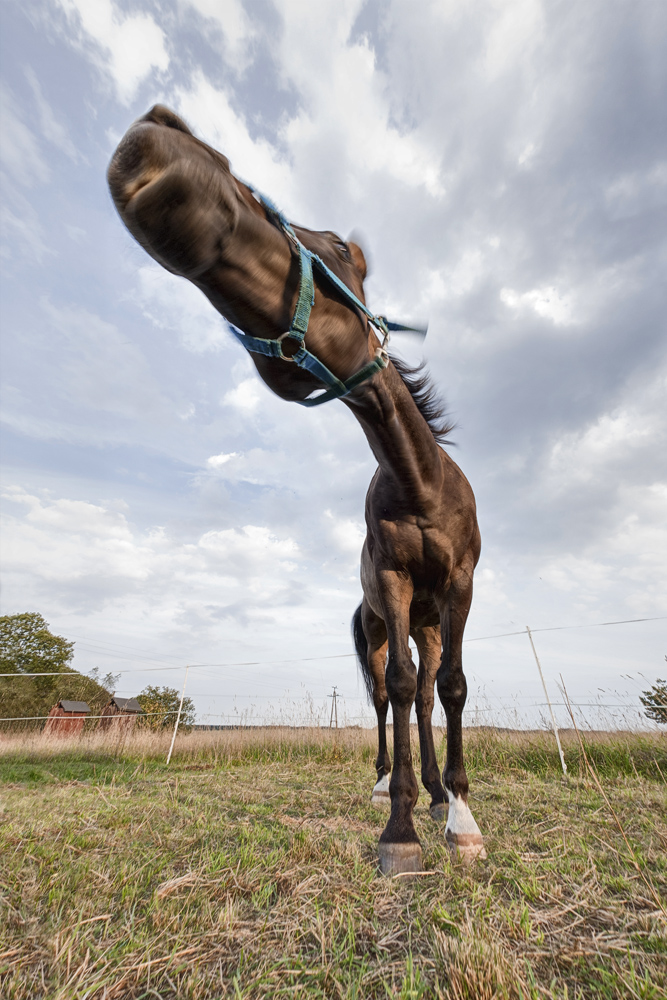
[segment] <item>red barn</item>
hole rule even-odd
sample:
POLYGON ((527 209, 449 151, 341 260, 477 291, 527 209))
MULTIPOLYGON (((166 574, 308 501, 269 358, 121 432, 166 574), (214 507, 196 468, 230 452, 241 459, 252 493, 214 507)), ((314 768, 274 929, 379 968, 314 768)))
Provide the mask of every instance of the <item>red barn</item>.
POLYGON ((61 700, 57 705, 52 708, 44 725, 44 733, 48 735, 66 736, 79 734, 82 732, 86 716, 90 713, 90 709, 86 702, 80 701, 61 700))
POLYGON ((133 729, 137 716, 142 710, 136 699, 114 696, 102 710, 99 725, 100 729, 106 731, 110 730, 117 731, 122 730, 126 732, 133 729))

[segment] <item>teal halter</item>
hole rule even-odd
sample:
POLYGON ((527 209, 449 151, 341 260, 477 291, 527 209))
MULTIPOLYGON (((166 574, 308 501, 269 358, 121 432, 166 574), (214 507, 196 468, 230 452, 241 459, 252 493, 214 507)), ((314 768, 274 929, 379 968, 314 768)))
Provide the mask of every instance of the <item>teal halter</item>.
POLYGON ((248 351, 296 363, 301 368, 308 370, 330 388, 315 397, 295 401, 301 405, 309 407, 342 397, 386 367, 390 359, 386 349, 391 331, 412 331, 425 334, 424 328, 410 327, 388 321, 385 317, 373 314, 325 263, 319 256, 306 248, 298 238, 292 226, 270 200, 256 193, 250 185, 246 185, 257 197, 269 216, 285 234, 299 254, 300 280, 296 307, 289 329, 275 339, 257 338, 245 333, 237 327, 228 322, 231 331, 248 351), (345 381, 339 379, 304 346, 311 310, 314 303, 314 289, 313 266, 326 277, 351 305, 362 311, 381 336, 382 342, 380 347, 376 349, 374 359, 345 381), (285 339, 295 340, 300 346, 292 355, 284 355, 282 343, 285 339))

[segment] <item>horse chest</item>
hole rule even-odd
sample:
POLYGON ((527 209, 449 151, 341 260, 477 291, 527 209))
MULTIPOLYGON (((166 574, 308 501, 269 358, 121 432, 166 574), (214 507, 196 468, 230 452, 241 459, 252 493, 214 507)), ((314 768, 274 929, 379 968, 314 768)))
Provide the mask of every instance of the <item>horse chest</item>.
POLYGON ((375 544, 370 546, 375 565, 388 562, 398 568, 407 570, 416 585, 433 583, 449 576, 453 561, 451 543, 447 536, 436 528, 422 525, 415 519, 404 520, 380 520, 373 530, 373 540, 375 544))

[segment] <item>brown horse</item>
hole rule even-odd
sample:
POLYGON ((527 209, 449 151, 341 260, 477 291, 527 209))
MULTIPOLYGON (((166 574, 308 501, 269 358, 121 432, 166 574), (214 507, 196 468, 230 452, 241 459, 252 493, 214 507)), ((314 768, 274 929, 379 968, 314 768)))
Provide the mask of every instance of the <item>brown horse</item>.
POLYGON ((412 819, 419 788, 412 767, 409 719, 416 698, 424 784, 431 794, 431 815, 444 819, 445 789, 449 803, 446 837, 453 853, 467 860, 483 853, 482 837, 467 805, 468 783, 463 761, 461 717, 467 694, 461 659, 462 636, 472 597, 472 578, 481 547, 473 493, 462 472, 437 443, 447 430, 426 378, 387 357, 375 331, 388 332, 385 322, 367 311, 362 290, 367 267, 361 249, 331 233, 290 226, 273 206, 232 175, 228 159, 195 137, 179 116, 158 105, 131 126, 113 156, 108 173, 111 194, 124 224, 151 256, 171 272, 189 278, 236 328, 263 380, 280 398, 312 405, 312 392, 328 388, 326 398, 341 397, 360 423, 379 465, 366 500, 367 538, 362 552, 361 573, 364 599, 353 620, 361 667, 378 714, 380 748, 374 799, 382 798, 391 766, 386 748, 385 719, 391 702, 394 728, 394 768, 388 788, 392 811, 380 839, 380 862, 384 873, 420 870, 422 852, 412 819), (447 759, 441 784, 431 729, 434 681, 447 717, 447 759), (412 635, 419 651, 419 671, 413 665, 408 636, 412 635), (311 265, 319 272, 316 281, 306 279, 311 265))

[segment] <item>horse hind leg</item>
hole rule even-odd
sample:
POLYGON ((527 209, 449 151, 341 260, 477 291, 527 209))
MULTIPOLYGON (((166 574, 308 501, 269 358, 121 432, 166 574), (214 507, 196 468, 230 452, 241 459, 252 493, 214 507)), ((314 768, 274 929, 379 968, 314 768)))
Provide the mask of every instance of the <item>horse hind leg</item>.
POLYGON ((378 722, 378 753, 375 764, 377 779, 371 795, 371 802, 374 806, 382 808, 390 806, 389 777, 391 769, 391 761, 387 747, 386 728, 386 720, 388 712, 389 702, 385 684, 385 668, 387 648, 386 636, 381 646, 369 645, 369 660, 374 679, 374 685, 373 700, 378 722))
POLYGON ((450 590, 447 603, 441 615, 441 628, 443 639, 442 663, 437 675, 438 694, 443 705, 447 720, 447 757, 442 779, 449 801, 449 808, 445 836, 452 858, 468 863, 479 857, 486 858, 482 835, 468 805, 469 786, 463 759, 462 728, 462 713, 467 695, 467 686, 462 667, 462 646, 463 632, 472 596, 472 574, 460 590, 453 586, 450 590))
POLYGON ((375 614, 364 599, 353 620, 354 637, 361 670, 367 690, 373 702, 378 722, 378 754, 375 762, 376 780, 371 796, 371 804, 380 808, 390 806, 389 781, 391 762, 387 748, 386 731, 386 721, 389 704, 385 683, 385 670, 387 647, 387 634, 383 620, 375 614))
POLYGON ((432 726, 432 715, 434 704, 434 688, 436 676, 440 665, 442 647, 439 627, 413 628, 411 633, 419 652, 418 688, 415 704, 418 726, 420 746, 422 783, 431 796, 429 811, 433 820, 440 822, 445 820, 445 793, 439 771, 434 744, 432 726))

